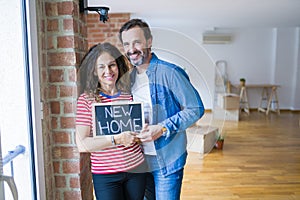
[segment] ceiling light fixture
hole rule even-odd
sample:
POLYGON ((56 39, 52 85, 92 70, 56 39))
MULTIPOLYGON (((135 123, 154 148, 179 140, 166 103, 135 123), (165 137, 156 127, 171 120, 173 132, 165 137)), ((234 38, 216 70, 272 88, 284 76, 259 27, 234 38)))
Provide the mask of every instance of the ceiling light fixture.
POLYGON ((87 4, 87 0, 80 0, 79 3, 79 7, 80 13, 88 14, 88 11, 94 11, 98 13, 100 17, 100 21, 102 21, 104 23, 109 19, 108 14, 109 8, 105 6, 95 7, 88 7, 87 4))

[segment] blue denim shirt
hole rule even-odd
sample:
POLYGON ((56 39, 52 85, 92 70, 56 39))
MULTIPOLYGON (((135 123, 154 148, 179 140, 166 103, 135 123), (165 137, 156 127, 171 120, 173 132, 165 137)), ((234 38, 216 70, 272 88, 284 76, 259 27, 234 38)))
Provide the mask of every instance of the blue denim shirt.
MULTIPOLYGON (((152 122, 154 124, 159 124, 167 128, 167 131, 158 139, 154 141, 155 146, 157 153, 157 160, 162 174, 166 176, 183 168, 186 162, 187 154, 187 149, 186 151, 187 144, 186 129, 197 121, 204 113, 204 107, 201 99, 197 91, 192 85, 186 72, 180 67, 168 62, 161 60, 153 53, 150 64, 146 72, 149 79, 149 85, 153 111, 152 122)), ((135 67, 131 74, 131 84, 134 84, 136 72, 136 68, 135 67)))

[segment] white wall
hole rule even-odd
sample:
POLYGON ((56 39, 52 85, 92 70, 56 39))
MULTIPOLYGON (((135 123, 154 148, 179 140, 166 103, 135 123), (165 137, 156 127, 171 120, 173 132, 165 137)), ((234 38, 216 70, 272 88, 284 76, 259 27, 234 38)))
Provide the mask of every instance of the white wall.
MULTIPOLYGON (((285 109, 300 110, 300 80, 299 73, 300 75, 299 31, 298 27, 290 28, 232 28, 220 29, 216 30, 233 34, 233 41, 229 44, 202 45, 202 34, 206 28, 194 26, 193 27, 183 24, 171 27, 167 24, 164 24, 150 19, 144 18, 144 20, 157 29, 171 29, 171 35, 154 33, 154 44, 160 46, 166 46, 169 52, 178 52, 177 56, 165 54, 159 52, 160 57, 182 65, 182 62, 175 57, 184 57, 188 63, 194 63, 201 75, 200 79, 193 77, 192 80, 203 81, 200 92, 207 109, 212 109, 212 94, 214 90, 214 73, 213 64, 219 60, 225 60, 227 63, 227 71, 229 79, 233 84, 238 84, 241 77, 246 78, 247 84, 279 84, 278 95, 280 105, 280 109, 285 109), (176 30, 185 39, 174 37, 176 30)), ((252 108, 257 108, 260 100, 261 89, 249 89, 248 93, 250 106, 252 108)), ((189 65, 184 65, 188 72, 189 65)))
POLYGON ((153 43, 152 50, 157 54, 159 58, 175 63, 185 69, 189 76, 192 82, 195 87, 199 92, 204 104, 207 109, 212 107, 213 94, 214 82, 214 63, 208 55, 204 48, 198 43, 191 38, 184 34, 180 32, 169 29, 157 28, 153 28, 152 33, 154 38, 153 43))
MULTIPOLYGON (((232 29, 231 34, 233 35, 233 39, 230 44, 212 45, 204 45, 207 50, 212 56, 215 61, 220 60, 224 60, 228 63, 227 67, 227 71, 228 77, 232 84, 239 84, 239 78, 245 78, 247 84, 257 84, 270 83, 272 79, 272 71, 271 67, 272 59, 272 45, 273 35, 271 29, 232 29)), ((261 91, 258 89, 248 89, 248 95, 250 107, 257 107, 259 104, 259 96, 261 95, 261 91)))
POLYGON ((281 28, 277 30, 277 36, 276 40, 277 44, 277 49, 275 59, 274 72, 274 81, 281 85, 279 98, 280 103, 282 107, 290 109, 295 109, 299 110, 300 106, 299 97, 300 99, 299 72, 300 68, 299 63, 299 29, 295 28, 281 28))
POLYGON ((296 31, 296 37, 295 41, 296 47, 295 66, 294 67, 295 75, 295 79, 296 79, 293 83, 294 87, 293 92, 294 90, 294 95, 292 105, 295 107, 292 109, 299 110, 300 110, 300 66, 299 68, 300 64, 300 27, 298 27, 296 31))

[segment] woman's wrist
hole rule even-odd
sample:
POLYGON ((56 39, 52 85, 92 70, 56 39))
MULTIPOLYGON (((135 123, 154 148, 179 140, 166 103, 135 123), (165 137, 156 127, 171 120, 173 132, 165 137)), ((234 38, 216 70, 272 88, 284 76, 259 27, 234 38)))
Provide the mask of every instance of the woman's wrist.
POLYGON ((111 138, 111 142, 114 147, 116 144, 114 136, 112 134, 111 138))
POLYGON ((112 137, 114 138, 114 142, 115 144, 113 145, 117 145, 121 143, 120 142, 119 134, 117 135, 113 135, 112 137))

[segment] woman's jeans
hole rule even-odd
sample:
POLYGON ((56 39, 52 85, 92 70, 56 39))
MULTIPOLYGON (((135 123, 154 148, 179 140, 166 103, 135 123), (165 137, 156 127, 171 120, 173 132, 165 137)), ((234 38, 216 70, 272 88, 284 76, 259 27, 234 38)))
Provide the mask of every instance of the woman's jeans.
POLYGON ((156 197, 156 200, 179 200, 180 198, 181 189, 183 176, 184 169, 183 168, 180 170, 170 175, 166 176, 166 177, 162 175, 158 167, 158 162, 157 164, 156 156, 151 156, 145 155, 146 161, 147 159, 148 164, 153 170, 152 172, 147 174, 147 180, 145 196, 144 200, 145 199, 150 200, 154 200, 156 197))
POLYGON ((121 172, 123 173, 107 174, 93 174, 93 181, 96 198, 98 200, 142 200, 144 196, 146 180, 146 173, 137 173, 121 172))

